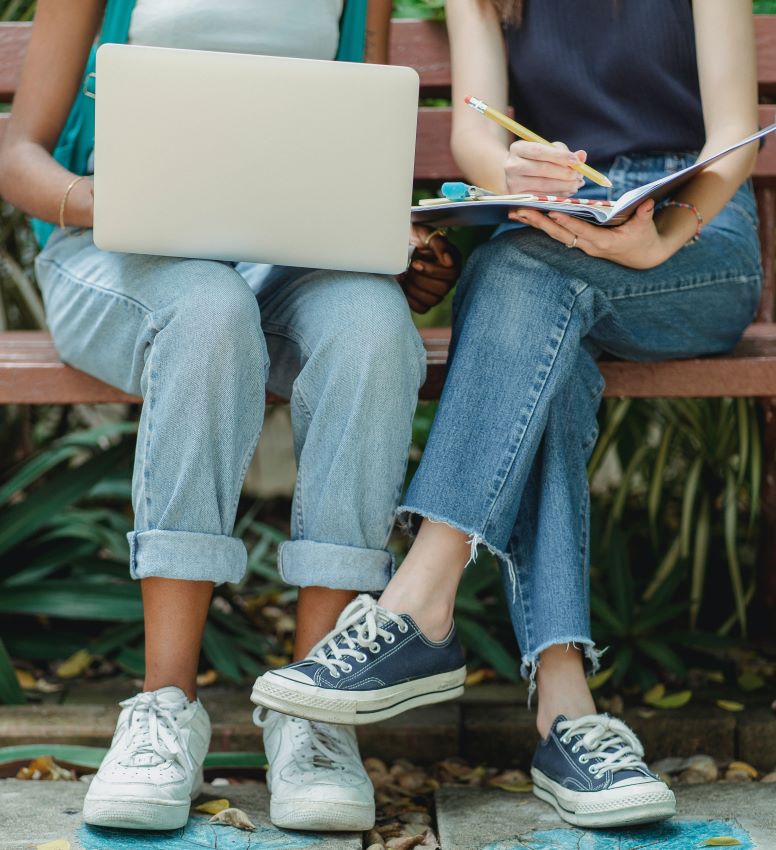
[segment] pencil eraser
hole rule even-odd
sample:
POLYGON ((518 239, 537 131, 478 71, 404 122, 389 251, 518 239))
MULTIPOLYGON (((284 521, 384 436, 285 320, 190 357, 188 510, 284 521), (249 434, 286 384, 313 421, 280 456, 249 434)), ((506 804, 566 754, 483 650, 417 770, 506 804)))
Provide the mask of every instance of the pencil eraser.
POLYGON ((467 104, 469 104, 471 102, 472 98, 471 96, 467 96, 464 98, 464 102, 467 104))

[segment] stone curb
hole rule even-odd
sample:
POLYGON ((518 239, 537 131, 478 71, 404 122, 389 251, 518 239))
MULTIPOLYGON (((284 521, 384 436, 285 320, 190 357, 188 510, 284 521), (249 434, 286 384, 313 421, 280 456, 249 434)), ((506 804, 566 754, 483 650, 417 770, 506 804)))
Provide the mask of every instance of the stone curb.
MULTIPOLYGON (((533 714, 525 706, 525 688, 499 685, 487 685, 473 688, 459 701, 418 709, 378 724, 358 728, 363 754, 390 760, 402 757, 423 765, 459 754, 473 763, 526 767, 530 762, 537 739, 533 714)), ((623 717, 641 737, 651 762, 669 756, 687 756, 703 752, 724 763, 738 758, 767 773, 776 767, 776 716, 766 706, 754 707, 740 713, 729 713, 715 707, 691 706, 677 711, 656 711, 646 718, 643 710, 627 709, 623 717)), ((131 695, 131 682, 109 690, 83 687, 66 696, 64 704, 47 703, 23 706, 0 706, 0 746, 41 743, 107 746, 112 736, 118 710, 117 701, 131 695)), ((244 689, 216 687, 205 690, 201 696, 213 719, 213 751, 243 751, 261 749, 260 731, 251 722, 252 707, 244 689)))

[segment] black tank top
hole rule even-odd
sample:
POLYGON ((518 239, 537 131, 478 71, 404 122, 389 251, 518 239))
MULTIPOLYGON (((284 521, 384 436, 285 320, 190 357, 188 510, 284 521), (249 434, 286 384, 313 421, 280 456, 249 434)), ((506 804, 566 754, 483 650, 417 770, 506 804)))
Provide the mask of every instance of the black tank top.
POLYGON ((619 154, 657 152, 698 151, 705 138, 698 79, 691 0, 525 0, 522 25, 507 30, 512 105, 517 120, 550 140, 562 140, 572 149, 585 148, 591 163, 606 163, 619 154))

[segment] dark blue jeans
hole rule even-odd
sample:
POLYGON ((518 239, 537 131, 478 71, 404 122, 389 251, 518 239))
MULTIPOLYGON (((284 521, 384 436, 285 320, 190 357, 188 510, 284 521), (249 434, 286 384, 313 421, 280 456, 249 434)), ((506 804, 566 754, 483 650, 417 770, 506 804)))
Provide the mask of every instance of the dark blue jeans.
MULTIPOLYGON (((699 241, 683 248, 660 267, 637 271, 566 248, 542 233, 526 227, 506 227, 474 252, 458 285, 449 371, 430 439, 401 511, 446 523, 469 534, 472 546, 484 545, 501 559, 525 676, 533 680, 540 652, 552 645, 574 643, 584 647, 591 671, 599 666, 590 631, 589 594, 589 498, 586 464, 597 437, 597 412, 605 384, 595 361, 601 352, 632 360, 651 361, 724 352, 732 348, 754 316, 762 286, 755 201, 747 184, 705 228, 699 241)), ((611 198, 692 163, 693 154, 620 157, 607 170, 614 185, 611 198)), ((606 198, 606 190, 594 186, 580 195, 606 198)))

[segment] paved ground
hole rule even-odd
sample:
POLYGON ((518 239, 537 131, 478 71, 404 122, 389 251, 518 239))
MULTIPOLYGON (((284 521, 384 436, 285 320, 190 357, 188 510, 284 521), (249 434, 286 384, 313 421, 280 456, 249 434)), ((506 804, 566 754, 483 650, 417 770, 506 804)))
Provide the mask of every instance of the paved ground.
POLYGON ((739 850, 776 850, 776 788, 771 785, 746 785, 719 784, 704 786, 685 786, 677 789, 678 814, 676 819, 656 827, 622 831, 584 831, 571 828, 557 817, 551 807, 538 800, 531 794, 516 794, 480 789, 444 788, 437 792, 437 814, 440 840, 443 850, 670 850, 697 850, 707 839, 725 837, 738 840, 739 850))
POLYGON ((257 828, 256 832, 247 832, 224 826, 210 826, 206 815, 194 814, 185 829, 169 833, 134 833, 85 827, 81 820, 81 808, 87 785, 81 782, 26 782, 14 780, 0 780, 0 849, 5 850, 31 850, 41 844, 64 838, 70 842, 72 850, 194 850, 208 848, 223 850, 284 850, 362 850, 361 835, 325 836, 284 831, 275 828, 269 823, 267 791, 263 784, 211 788, 207 785, 203 798, 228 798, 233 805, 244 810, 257 828))

